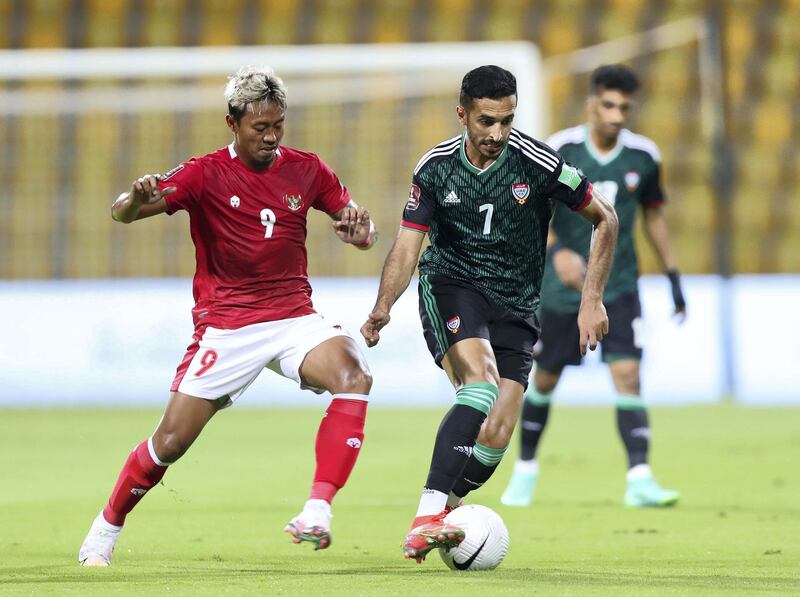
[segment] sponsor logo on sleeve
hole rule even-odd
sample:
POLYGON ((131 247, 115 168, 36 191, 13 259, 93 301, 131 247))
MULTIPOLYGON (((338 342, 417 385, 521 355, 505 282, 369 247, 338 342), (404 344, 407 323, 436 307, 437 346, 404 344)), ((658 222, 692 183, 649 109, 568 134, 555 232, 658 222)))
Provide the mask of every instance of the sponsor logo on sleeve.
POLYGON ((629 192, 634 192, 639 185, 640 181, 640 176, 638 172, 634 171, 630 171, 625 174, 624 180, 626 187, 629 192))
POLYGON ((297 194, 288 194, 284 195, 283 199, 289 209, 293 211, 299 211, 302 207, 302 197, 299 193, 297 194))
POLYGON ((456 334, 459 331, 461 323, 460 316, 455 316, 447 321, 447 326, 449 330, 452 334, 456 334))
POLYGON ((183 169, 184 169, 184 164, 180 164, 167 172, 162 176, 162 180, 167 180, 179 172, 183 169))
POLYGON ((576 168, 565 163, 562 167, 561 172, 558 177, 558 181, 568 187, 572 190, 576 190, 581 181, 581 176, 576 168))
POLYGON ((412 183, 409 191, 409 195, 408 200, 406 205, 406 209, 410 211, 415 211, 419 207, 420 201, 421 191, 419 186, 412 183))
POLYGON ((512 185, 512 193, 516 200, 519 205, 523 205, 525 204, 530 193, 530 186, 526 183, 516 183, 512 185))

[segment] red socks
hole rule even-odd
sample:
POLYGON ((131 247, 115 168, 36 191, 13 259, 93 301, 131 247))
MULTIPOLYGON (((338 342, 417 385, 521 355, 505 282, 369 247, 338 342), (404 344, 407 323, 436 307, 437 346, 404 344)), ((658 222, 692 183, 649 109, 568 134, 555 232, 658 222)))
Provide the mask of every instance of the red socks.
POLYGON ((358 457, 364 436, 364 428, 367 406, 367 396, 363 396, 364 400, 345 398, 345 396, 360 396, 362 395, 336 394, 322 419, 317 435, 315 448, 316 452, 316 469, 310 499, 322 499, 330 503, 338 491, 346 482, 358 457))
POLYGON ((126 516, 142 498, 146 492, 157 484, 165 474, 167 467, 156 463, 150 454, 148 447, 149 440, 145 440, 136 447, 128 458, 121 472, 107 505, 103 511, 103 515, 106 521, 113 525, 122 526, 126 516))

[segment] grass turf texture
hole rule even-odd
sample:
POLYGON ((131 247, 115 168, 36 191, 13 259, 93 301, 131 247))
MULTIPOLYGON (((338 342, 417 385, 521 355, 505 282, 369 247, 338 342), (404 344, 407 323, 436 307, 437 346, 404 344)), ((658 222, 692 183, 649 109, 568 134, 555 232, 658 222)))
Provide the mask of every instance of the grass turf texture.
POLYGON ((332 548, 315 553, 308 544, 295 546, 281 529, 305 500, 312 473, 313 441, 321 410, 248 410, 238 407, 218 414, 195 445, 130 516, 117 547, 111 569, 82 569, 76 562, 77 550, 92 520, 102 506, 129 450, 156 425, 160 412, 116 410, 0 411, 0 595, 63 594, 90 595, 142 594, 201 595, 249 594, 300 595, 494 595, 553 594, 568 595, 783 594, 800 592, 800 409, 750 409, 722 406, 652 410, 655 433, 652 463, 663 485, 681 490, 682 502, 672 510, 625 510, 621 505, 624 488, 624 463, 611 409, 555 409, 540 456, 541 482, 533 508, 513 509, 498 504, 517 450, 512 450, 492 480, 469 500, 490 506, 504 517, 511 534, 511 551, 499 569, 484 573, 459 573, 448 570, 434 552, 422 566, 402 559, 400 544, 413 515, 442 410, 374 410, 369 414, 364 451, 348 486, 336 499, 332 548))

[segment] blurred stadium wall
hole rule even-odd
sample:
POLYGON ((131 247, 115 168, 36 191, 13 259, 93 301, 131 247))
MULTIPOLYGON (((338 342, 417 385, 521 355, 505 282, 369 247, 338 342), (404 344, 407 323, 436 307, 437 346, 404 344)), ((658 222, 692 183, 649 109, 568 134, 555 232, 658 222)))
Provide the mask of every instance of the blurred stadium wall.
MULTIPOLYGON (((109 48, 254 46, 252 63, 270 63, 260 46, 528 40, 537 45, 549 70, 543 88, 548 132, 580 122, 589 74, 577 68, 558 69, 583 49, 688 19, 706 17, 720 43, 713 67, 721 87, 710 99, 699 39, 661 48, 656 37, 643 37, 628 61, 642 77, 643 87, 632 128, 653 138, 661 147, 669 205, 667 210, 680 267, 687 274, 734 276, 735 284, 721 283, 707 312, 695 313, 698 318, 723 317, 710 346, 722 369, 721 392, 731 391, 744 360, 777 353, 800 363, 800 344, 777 331, 800 328, 796 315, 781 306, 800 299, 791 276, 755 293, 765 298, 749 303, 734 296, 741 284, 756 286, 768 278, 735 277, 744 274, 793 274, 800 271, 800 102, 800 0, 665 1, 656 3, 633 0, 382 0, 0 0, 0 50, 109 48), (758 344, 737 334, 745 314, 754 328, 771 330, 758 344), (741 345, 761 346, 755 355, 734 355, 741 345), (709 101, 716 128, 708 131, 709 101), (768 302, 788 295, 789 303, 768 302)), ((13 318, 22 297, 60 296, 56 310, 107 286, 81 286, 80 281, 131 278, 171 279, 191 276, 194 253, 183 214, 130 227, 111 224, 108 206, 142 172, 163 172, 190 155, 206 153, 229 142, 223 120, 222 77, 172 77, 165 91, 164 80, 93 80, 0 78, 0 276, 6 316, 13 318), (169 109, 136 110, 160 94, 173 97, 169 109), (131 107, 101 108, 122 85, 131 107), (56 290, 44 281, 65 280, 56 290), (188 108, 195 99, 206 107, 188 108), (183 90, 187 109, 180 109, 183 90)), ((289 78, 290 110, 284 143, 317 152, 331 164, 359 202, 369 207, 383 233, 379 247, 367 254, 351 251, 332 237, 326 217, 311 218, 308 244, 311 275, 342 281, 355 276, 376 277, 395 232, 413 164, 427 148, 458 130, 453 111, 457 89, 442 88, 416 95, 403 78, 380 83, 384 86, 406 86, 405 96, 348 97, 351 82, 289 78)), ((640 259, 644 274, 658 274, 652 252, 640 241, 640 259)), ((790 366, 777 374, 798 387, 797 373, 790 366)), ((6 356, 17 352, 13 335, 0 344, 6 356)), ((139 286, 130 283, 123 292, 137 296, 139 286)), ((183 337, 172 338, 178 360, 183 337)), ((0 404, 14 400, 8 393, 0 404)))

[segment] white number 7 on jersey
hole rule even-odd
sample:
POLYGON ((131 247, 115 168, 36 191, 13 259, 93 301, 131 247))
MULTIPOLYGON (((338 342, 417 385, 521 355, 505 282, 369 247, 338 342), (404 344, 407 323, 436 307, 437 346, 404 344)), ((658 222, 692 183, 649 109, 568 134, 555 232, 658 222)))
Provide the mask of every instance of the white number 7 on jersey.
POLYGON ((266 227, 265 236, 264 238, 271 238, 273 231, 274 225, 276 222, 276 216, 274 212, 270 209, 263 209, 260 214, 261 220, 262 225, 266 227))
POLYGON ((493 204, 482 204, 479 208, 479 212, 487 211, 483 228, 483 234, 486 235, 490 234, 491 230, 491 222, 493 214, 493 204))

